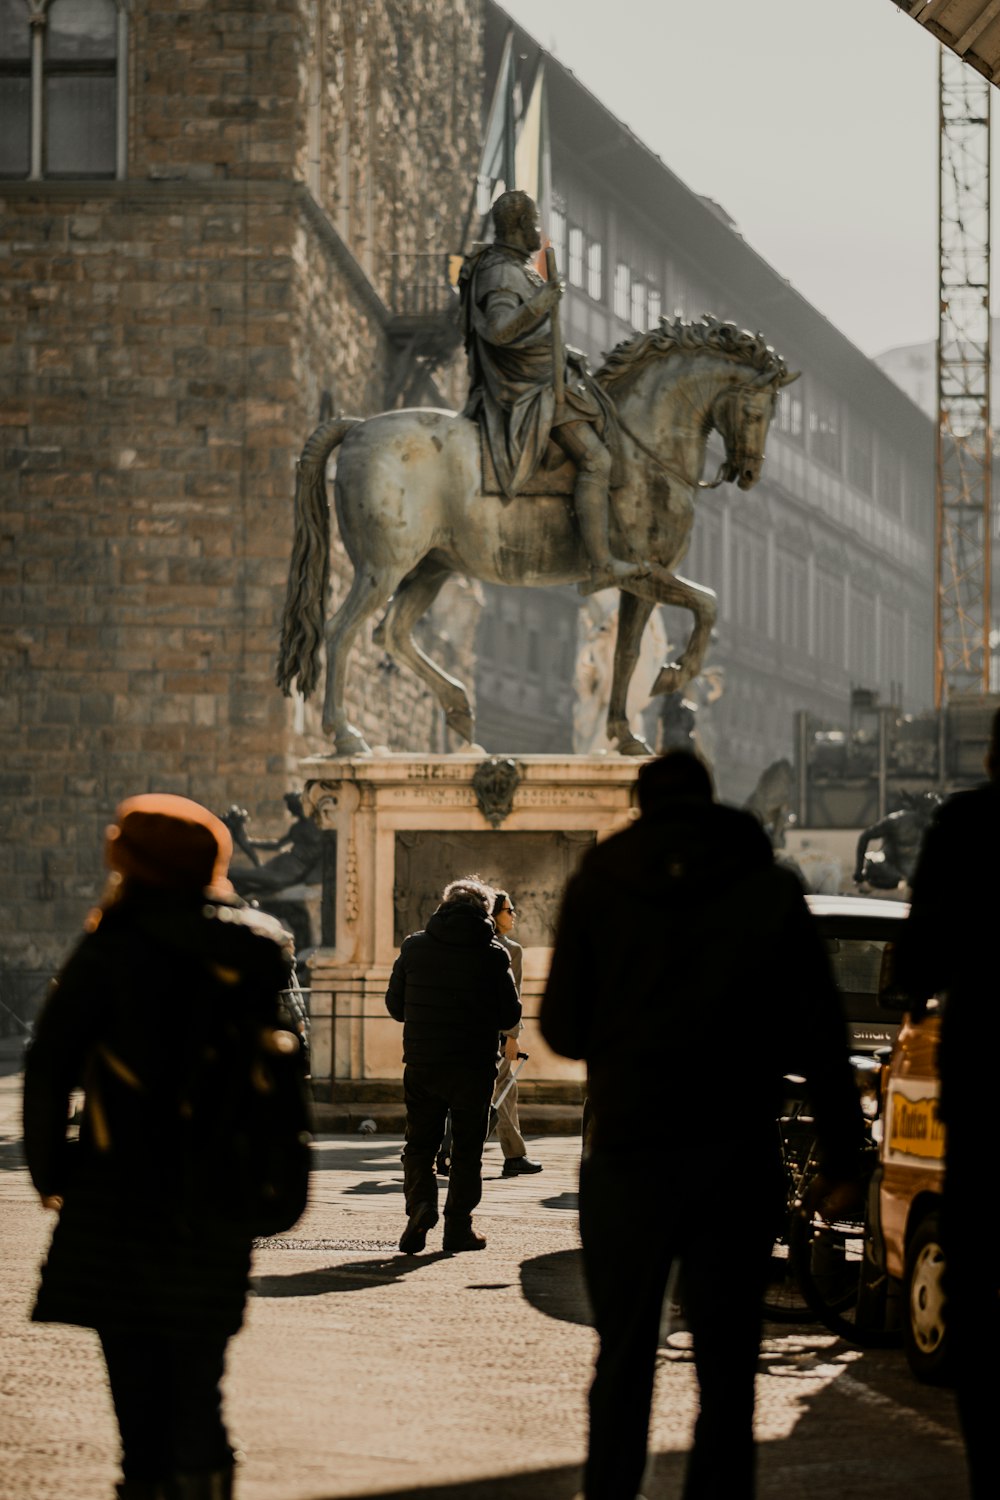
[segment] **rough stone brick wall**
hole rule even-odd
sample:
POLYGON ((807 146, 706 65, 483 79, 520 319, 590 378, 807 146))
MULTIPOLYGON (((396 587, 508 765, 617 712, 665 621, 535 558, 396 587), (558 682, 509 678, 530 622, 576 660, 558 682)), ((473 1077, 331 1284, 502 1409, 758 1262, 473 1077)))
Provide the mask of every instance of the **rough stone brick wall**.
POLYGON ((304 123, 300 60, 304 28, 315 23, 316 6, 292 0, 149 0, 131 8, 133 72, 129 176, 207 180, 244 179, 286 181, 296 175, 304 123))
MULTIPOLYGON (((291 534, 295 459, 319 419, 324 390, 340 406, 377 411, 390 353, 378 291, 307 198, 301 179, 307 131, 305 97, 317 7, 302 0, 154 0, 131 11, 129 180, 121 183, 0 183, 0 400, 4 511, 0 528, 4 591, 0 739, 5 837, 0 847, 0 968, 43 973, 65 952, 102 885, 99 842, 118 798, 147 788, 183 792, 221 811, 235 800, 250 808, 258 835, 287 826, 282 800, 300 754, 323 748, 311 704, 303 714, 272 685, 291 534)), ((407 98, 443 139, 421 136, 373 165, 380 236, 394 218, 431 235, 454 217, 475 172, 478 122, 478 25, 476 0, 381 1, 363 8, 370 35, 405 29, 466 37, 459 108, 442 132, 441 81, 456 53, 416 47, 380 98, 407 98), (428 180, 434 183, 434 212, 426 218, 428 180)), ((349 709, 370 738, 395 748, 444 748, 438 708, 407 672, 386 671, 366 635, 352 668, 349 709)), ((427 629, 445 667, 472 681, 467 618, 476 596, 458 588, 427 629)), ((327 42, 351 7, 325 2, 327 42)), ((333 597, 347 587, 348 565, 335 550, 333 597)))
POLYGON ((482 87, 479 5, 448 0, 343 0, 328 9, 322 56, 321 163, 318 199, 386 298, 394 255, 460 250, 460 232, 471 199, 478 162, 482 87))

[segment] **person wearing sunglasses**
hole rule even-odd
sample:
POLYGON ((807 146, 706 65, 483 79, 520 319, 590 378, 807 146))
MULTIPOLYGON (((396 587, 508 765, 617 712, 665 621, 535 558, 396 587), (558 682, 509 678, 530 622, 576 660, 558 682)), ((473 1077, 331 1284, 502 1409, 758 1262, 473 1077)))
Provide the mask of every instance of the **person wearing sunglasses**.
MULTIPOLYGON (((504 1156, 503 1177, 539 1173, 543 1168, 542 1163, 528 1158, 526 1144, 520 1131, 517 1104, 517 1082, 511 1079, 511 1072, 517 1061, 519 1049, 518 1039, 523 1029, 523 1021, 519 1020, 515 1028, 510 1028, 500 1035, 500 1060, 493 1103, 497 1113, 496 1133, 504 1156)), ((510 953, 512 970, 519 998, 522 984, 523 952, 521 945, 510 936, 516 921, 516 911, 509 895, 505 890, 497 889, 492 914, 498 938, 510 953)))

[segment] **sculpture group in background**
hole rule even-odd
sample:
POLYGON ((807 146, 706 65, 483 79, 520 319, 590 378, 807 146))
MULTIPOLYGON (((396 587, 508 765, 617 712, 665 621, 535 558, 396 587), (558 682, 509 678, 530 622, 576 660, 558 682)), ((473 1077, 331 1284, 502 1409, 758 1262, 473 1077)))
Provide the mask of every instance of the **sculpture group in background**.
POLYGON ((762 772, 754 789, 744 804, 745 809, 752 813, 759 819, 775 850, 785 849, 785 831, 790 820, 794 788, 794 772, 791 762, 785 757, 773 762, 762 772))
POLYGON ((684 692, 665 695, 661 700, 655 700, 646 711, 647 734, 657 754, 672 748, 693 749, 711 768, 715 761, 715 727, 710 709, 719 701, 725 691, 725 668, 717 666, 709 666, 704 668, 684 692))
MULTIPOLYGON (((364 621, 382 609, 374 642, 413 671, 434 692, 451 730, 470 742, 474 739, 473 715, 465 687, 421 651, 412 631, 453 572, 504 585, 578 585, 585 594, 610 585, 620 588, 619 618, 606 726, 608 739, 622 753, 647 754, 650 747, 628 727, 627 697, 647 622, 657 603, 690 610, 694 628, 678 660, 661 666, 651 694, 682 692, 700 671, 716 615, 715 594, 675 573, 688 548, 710 431, 721 433, 726 455, 714 484, 730 481, 747 491, 760 479, 769 425, 780 389, 796 377, 762 337, 706 315, 700 322, 665 321, 618 344, 592 379, 573 376, 602 410, 609 448, 620 447, 622 481, 607 503, 608 558, 601 562, 602 539, 582 538, 577 466, 558 449, 556 467, 550 469, 551 447, 539 444, 544 457, 529 479, 518 459, 506 481, 529 486, 512 493, 482 469, 483 442, 476 420, 440 410, 393 410, 366 420, 344 418, 323 423, 307 441, 298 465, 295 526, 277 679, 284 692, 311 696, 320 678, 320 647, 327 647, 323 724, 337 755, 366 754, 370 748, 347 717, 344 700, 348 654, 364 621), (335 491, 337 522, 355 573, 347 596, 329 622, 324 619, 331 560, 325 466, 339 449, 335 491)), ((551 298, 546 308, 511 314, 510 379, 518 384, 521 350, 542 381, 539 332, 547 328, 549 381, 566 374, 560 356, 552 354, 551 298)), ((556 395, 533 403, 531 424, 557 413, 556 395)), ((580 468, 593 478, 594 446, 585 439, 580 468)), ((601 484, 614 484, 617 474, 607 471, 601 484)))
POLYGON ((234 843, 251 861, 252 868, 233 866, 229 875, 238 894, 245 897, 273 896, 289 887, 317 882, 321 878, 322 836, 316 824, 305 814, 300 793, 290 792, 283 798, 293 820, 285 834, 273 839, 252 838, 246 831, 250 816, 245 809, 232 805, 223 818, 233 837, 234 843), (277 851, 273 858, 262 864, 259 857, 260 851, 277 851))
POLYGON ((936 792, 903 792, 899 795, 902 806, 863 831, 858 841, 853 881, 882 890, 895 890, 901 885, 910 883, 925 831, 942 799, 936 792), (880 842, 880 850, 869 852, 869 846, 876 841, 880 842))
POLYGON ((293 821, 284 834, 272 839, 251 837, 246 829, 251 817, 246 809, 232 805, 222 818, 233 838, 235 848, 243 852, 251 862, 249 866, 235 864, 230 867, 229 877, 237 893, 281 921, 293 934, 297 955, 314 945, 316 937, 304 887, 320 885, 322 879, 323 837, 319 827, 305 814, 300 793, 290 792, 283 798, 293 821), (274 851, 272 858, 261 863, 260 852, 274 851))

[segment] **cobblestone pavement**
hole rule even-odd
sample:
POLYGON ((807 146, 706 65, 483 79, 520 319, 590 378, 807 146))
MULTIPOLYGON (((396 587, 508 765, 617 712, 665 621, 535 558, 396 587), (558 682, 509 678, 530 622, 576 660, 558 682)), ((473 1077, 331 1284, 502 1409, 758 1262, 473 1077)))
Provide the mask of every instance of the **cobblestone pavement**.
MULTIPOLYGON (((239 1476, 239 1500, 342 1500, 354 1496, 467 1500, 568 1500, 578 1490, 585 1439, 585 1395, 594 1344, 580 1278, 575 1202, 579 1142, 565 1136, 531 1141, 529 1150, 546 1168, 537 1176, 502 1180, 499 1148, 487 1148, 484 1199, 475 1222, 490 1240, 486 1252, 444 1257, 438 1227, 421 1257, 399 1257, 396 1247, 403 1220, 398 1136, 319 1139, 311 1205, 292 1233, 257 1248, 247 1325, 231 1346, 226 1392, 229 1424, 246 1452, 239 1476)), ((758 1386, 760 1499, 961 1500, 967 1491, 952 1398, 911 1381, 898 1350, 861 1354, 813 1328, 769 1326, 758 1386)), ((116 1435, 95 1338, 89 1331, 31 1324, 27 1316, 51 1221, 34 1199, 18 1147, 19 1078, 0 1078, 0 1315, 2 1415, 0 1485, 2 1500, 109 1500, 117 1471, 116 1435)), ((645 1488, 652 1500, 678 1495, 697 1394, 685 1334, 675 1331, 663 1339, 652 1433, 653 1468, 645 1488)), ((622 1238, 622 1273, 628 1275, 629 1244, 622 1238)))

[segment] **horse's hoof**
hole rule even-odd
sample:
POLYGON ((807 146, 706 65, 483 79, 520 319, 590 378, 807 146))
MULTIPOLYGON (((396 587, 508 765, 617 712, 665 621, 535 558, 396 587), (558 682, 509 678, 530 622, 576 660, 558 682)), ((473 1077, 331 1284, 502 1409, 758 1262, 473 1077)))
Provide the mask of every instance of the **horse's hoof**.
POLYGON ((333 726, 324 725, 324 729, 327 734, 334 738, 334 756, 370 756, 372 751, 362 735, 351 725, 337 729, 333 726))
POLYGON ((682 667, 674 662, 661 667, 650 691, 650 696, 673 693, 681 690, 687 683, 688 679, 682 667))
POLYGON ((631 735, 617 744, 618 753, 622 755, 641 756, 649 756, 654 753, 650 746, 641 738, 631 735))
POLYGON ((628 727, 624 726, 620 731, 611 726, 608 730, 608 738, 620 755, 648 756, 654 753, 649 745, 640 737, 634 735, 628 727))

